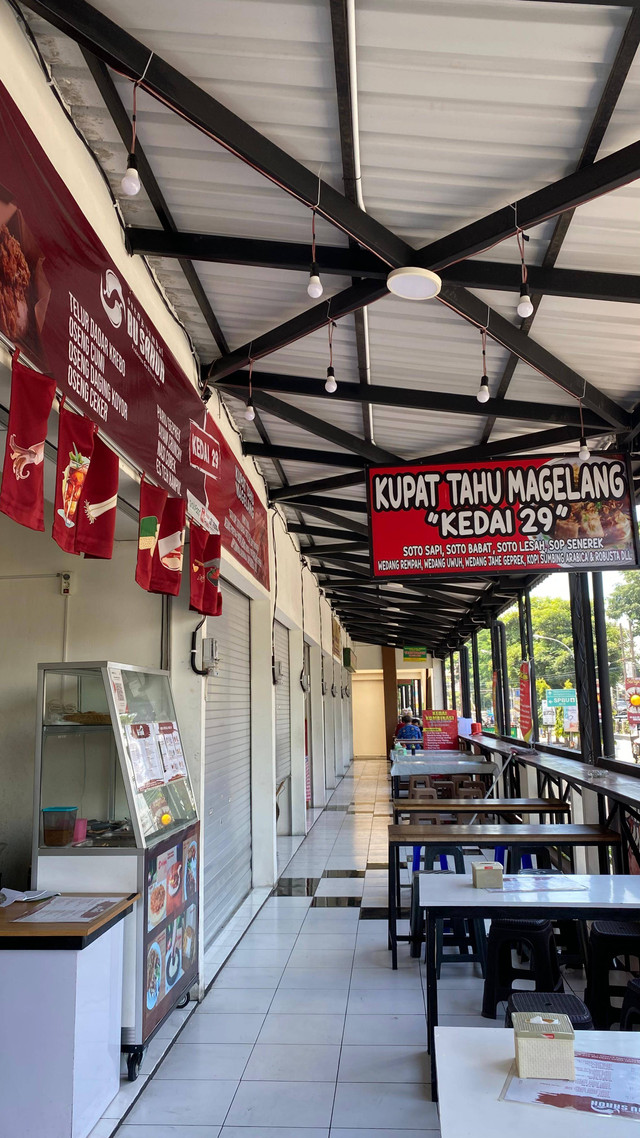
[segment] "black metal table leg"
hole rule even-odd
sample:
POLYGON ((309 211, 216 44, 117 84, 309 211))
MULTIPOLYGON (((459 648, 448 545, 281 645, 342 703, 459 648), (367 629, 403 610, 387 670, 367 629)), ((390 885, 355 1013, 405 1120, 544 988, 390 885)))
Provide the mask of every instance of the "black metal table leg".
POLYGON ((438 1021, 437 996, 436 936, 436 919, 426 908, 425 915, 425 925, 426 947, 425 951, 426 963, 427 1028, 427 1043, 430 1060, 432 1101, 437 1102, 437 1077, 435 1047, 435 1027, 438 1021))
POLYGON ((399 849, 396 843, 389 843, 388 866, 388 933, 389 947, 392 953, 392 968, 397 970, 397 898, 396 893, 397 871, 397 862, 399 854, 399 849))

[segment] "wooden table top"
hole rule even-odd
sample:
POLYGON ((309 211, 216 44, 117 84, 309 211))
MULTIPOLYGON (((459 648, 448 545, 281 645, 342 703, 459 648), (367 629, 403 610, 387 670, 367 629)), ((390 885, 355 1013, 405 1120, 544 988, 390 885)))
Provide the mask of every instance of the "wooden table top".
MULTIPOLYGON (((429 824, 408 826, 404 824, 389 825, 389 842, 406 845, 421 844, 509 845, 618 845, 621 840, 620 833, 602 826, 590 824, 521 824, 451 825, 429 824)), ((427 801, 425 809, 430 809, 427 801)))
POLYGON ((56 897, 37 902, 15 902, 6 907, 0 908, 0 939, 8 938, 12 941, 39 938, 53 939, 57 938, 92 939, 106 925, 134 904, 140 894, 101 893, 91 892, 87 893, 65 893, 56 897), (87 897, 86 919, 70 921, 48 921, 44 919, 47 908, 57 901, 80 899, 87 897), (41 916, 41 920, 20 920, 26 916, 41 916))
POLYGON ((537 799, 515 798, 499 798, 477 799, 459 798, 418 800, 405 798, 393 800, 393 811, 417 812, 492 813, 510 814, 543 813, 571 813, 571 804, 558 798, 537 799))

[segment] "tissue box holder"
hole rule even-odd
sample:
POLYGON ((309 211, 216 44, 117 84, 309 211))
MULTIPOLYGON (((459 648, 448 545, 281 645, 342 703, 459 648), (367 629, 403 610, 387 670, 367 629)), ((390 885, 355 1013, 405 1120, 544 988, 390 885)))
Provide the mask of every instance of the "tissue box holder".
POLYGON ((498 862, 475 861, 471 863, 473 887, 478 888, 503 888, 503 866, 498 862))
POLYGON ((512 1016, 514 1031, 516 1065, 519 1078, 557 1079, 573 1081, 575 1077, 574 1056, 575 1033, 570 1018, 563 1014, 552 1014, 541 1012, 532 1012, 520 1013, 514 1012, 512 1016))

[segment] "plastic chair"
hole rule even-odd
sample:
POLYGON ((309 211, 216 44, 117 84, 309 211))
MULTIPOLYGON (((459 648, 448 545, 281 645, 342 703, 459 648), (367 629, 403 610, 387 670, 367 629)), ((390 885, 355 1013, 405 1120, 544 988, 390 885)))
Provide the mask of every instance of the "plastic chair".
POLYGON ((486 974, 481 1015, 485 1018, 495 1019, 497 1004, 511 996, 514 979, 535 979, 536 991, 547 992, 563 992, 563 984, 559 966, 556 945, 551 922, 547 920, 492 920, 488 941, 486 974), (512 950, 520 944, 526 945, 530 952, 531 968, 526 970, 513 967, 512 950))
POLYGON ((640 1025, 640 979, 634 978, 628 982, 625 992, 621 1011, 620 1026, 620 1031, 632 1031, 636 1024, 640 1025))
POLYGON ((410 799, 416 796, 416 792, 431 789, 431 783, 430 776, 420 775, 411 775, 409 778, 409 789, 408 794, 410 799))
POLYGON ((640 958, 640 923, 634 922, 595 921, 592 925, 588 949, 587 980, 585 992, 585 1001, 591 1012, 595 1028, 599 1030, 606 1030, 621 1017, 621 1012, 611 1004, 611 998, 625 995, 625 988, 620 985, 610 985, 609 980, 609 971, 618 965, 618 956, 640 958))
MULTIPOLYGON (((442 963, 468 963, 479 962, 483 978, 486 965, 486 934, 483 920, 458 918, 451 921, 450 927, 446 929, 444 920, 436 920, 436 965, 437 977, 440 978, 442 963), (444 953, 444 947, 455 946, 458 950, 458 954, 444 953)), ((441 866, 440 872, 450 872, 447 859, 452 857, 456 875, 466 873, 462 847, 441 847, 429 845, 425 849, 425 872, 433 872, 434 861, 438 858, 441 866)), ((411 957, 419 957, 425 933, 423 914, 419 906, 418 887, 418 879, 414 876, 412 886, 410 929, 411 939, 411 957)))
POLYGON ((566 1014, 570 1019, 574 1030, 594 1030, 592 1019, 588 1008, 577 996, 568 993, 517 991, 512 993, 508 1000, 505 1018, 505 1027, 509 1028, 513 1027, 512 1018, 512 1012, 539 1012, 555 1014, 566 1014))

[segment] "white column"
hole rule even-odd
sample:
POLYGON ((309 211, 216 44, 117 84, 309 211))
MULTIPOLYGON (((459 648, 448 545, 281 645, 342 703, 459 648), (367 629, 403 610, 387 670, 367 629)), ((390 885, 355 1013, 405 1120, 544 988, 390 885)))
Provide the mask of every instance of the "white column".
POLYGON ((317 808, 325 805, 326 799, 324 757, 324 734, 323 705, 321 685, 321 648, 312 644, 310 648, 311 743, 312 763, 312 805, 317 808))
POLYGON ((276 879, 275 760, 275 704, 271 662, 271 605, 269 599, 259 599, 251 602, 251 737, 252 755, 251 778, 252 822, 252 882, 254 887, 273 885, 276 879))

